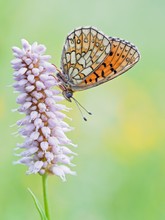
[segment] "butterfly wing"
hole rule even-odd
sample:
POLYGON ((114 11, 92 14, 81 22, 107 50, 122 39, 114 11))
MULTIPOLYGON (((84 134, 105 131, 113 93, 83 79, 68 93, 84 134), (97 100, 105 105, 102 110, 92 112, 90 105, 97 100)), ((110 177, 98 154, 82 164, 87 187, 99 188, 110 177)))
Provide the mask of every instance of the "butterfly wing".
POLYGON ((97 86, 103 83, 113 79, 118 76, 122 74, 132 67, 138 62, 140 58, 140 54, 137 48, 132 44, 124 40, 118 38, 114 38, 110 37, 109 41, 111 45, 111 49, 109 54, 99 66, 91 73, 86 76, 83 81, 78 84, 74 85, 72 85, 73 91, 83 90, 86 89, 97 86))
POLYGON ((61 61, 62 77, 69 85, 74 86, 82 83, 88 75, 90 75, 104 60, 109 54, 111 49, 110 47, 110 43, 109 38, 102 33, 100 32, 96 29, 92 27, 82 27, 76 29, 68 35, 65 43, 63 49, 61 61))

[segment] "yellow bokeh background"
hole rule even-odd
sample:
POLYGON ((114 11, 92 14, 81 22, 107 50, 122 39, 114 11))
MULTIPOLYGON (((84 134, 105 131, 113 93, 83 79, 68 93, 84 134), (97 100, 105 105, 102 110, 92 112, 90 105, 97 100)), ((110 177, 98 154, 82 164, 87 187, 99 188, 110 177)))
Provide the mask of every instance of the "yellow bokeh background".
POLYGON ((64 101, 64 104, 73 109, 67 115, 74 120, 66 122, 76 129, 67 134, 78 147, 74 149, 78 154, 73 161, 76 165, 75 169, 77 173, 76 177, 68 176, 66 183, 62 183, 58 177, 52 176, 48 178, 48 189, 51 219, 68 220, 165 220, 165 63, 164 59, 165 43, 165 32, 164 28, 165 14, 165 2, 161 0, 146 1, 142 0, 137 1, 133 0, 118 1, 106 0, 98 1, 54 0, 30 0, 0 1, 0 25, 1 29, 0 40, 0 162, 1 179, 0 184, 0 219, 7 220, 23 220, 40 219, 27 189, 29 186, 42 203, 42 196, 41 177, 37 175, 25 175, 26 167, 20 165, 14 166, 13 161, 17 159, 14 155, 14 149, 17 143, 22 141, 21 137, 16 134, 18 128, 10 126, 23 116, 11 110, 17 108, 15 100, 17 96, 11 86, 13 82, 12 75, 13 71, 9 63, 13 58, 11 47, 16 46, 21 47, 20 39, 25 38, 31 43, 35 41, 44 44, 47 48, 47 53, 52 56, 51 62, 59 66, 63 44, 68 33, 77 27, 86 25, 95 26, 107 35, 122 38, 136 44, 141 54, 141 61, 126 73, 112 81, 98 87, 75 94, 75 98, 86 108, 92 112, 92 116, 87 116, 88 121, 84 122, 75 104, 64 101))

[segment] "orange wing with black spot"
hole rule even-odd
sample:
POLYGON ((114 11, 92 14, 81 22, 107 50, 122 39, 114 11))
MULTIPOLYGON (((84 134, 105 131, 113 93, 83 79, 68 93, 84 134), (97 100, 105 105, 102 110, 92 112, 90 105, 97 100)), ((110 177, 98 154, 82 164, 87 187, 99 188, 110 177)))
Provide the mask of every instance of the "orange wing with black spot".
POLYGON ((111 49, 109 53, 102 63, 91 73, 84 78, 82 82, 76 85, 72 85, 73 92, 74 91, 83 90, 91 88, 99 85, 113 79, 118 76, 122 74, 132 67, 138 62, 140 58, 140 54, 137 48, 132 44, 131 43, 124 40, 118 38, 114 38, 110 37, 109 40, 110 41, 111 49))

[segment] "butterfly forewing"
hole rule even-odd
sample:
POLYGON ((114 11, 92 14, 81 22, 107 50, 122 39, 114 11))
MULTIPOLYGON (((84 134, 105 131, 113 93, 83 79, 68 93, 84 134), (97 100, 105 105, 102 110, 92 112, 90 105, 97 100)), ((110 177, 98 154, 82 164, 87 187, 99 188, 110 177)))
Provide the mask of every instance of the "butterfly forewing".
POLYGON ((100 65, 110 53, 110 42, 107 36, 106 36, 100 32, 96 29, 91 27, 85 27, 83 28, 78 28, 68 35, 64 46, 62 55, 61 64, 62 72, 69 83, 73 85, 77 85, 84 81, 84 79, 100 66, 100 65))

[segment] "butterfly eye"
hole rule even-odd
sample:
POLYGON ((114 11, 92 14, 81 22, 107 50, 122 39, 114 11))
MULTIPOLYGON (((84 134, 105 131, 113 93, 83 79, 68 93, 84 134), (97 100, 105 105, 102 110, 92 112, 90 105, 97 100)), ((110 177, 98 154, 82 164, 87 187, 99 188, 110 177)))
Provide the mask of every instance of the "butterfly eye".
POLYGON ((71 98, 73 94, 71 93, 73 92, 67 91, 66 94, 67 98, 71 98))
POLYGON ((73 92, 72 91, 64 90, 62 93, 66 100, 69 100, 67 101, 71 102, 71 99, 73 95, 73 92))

